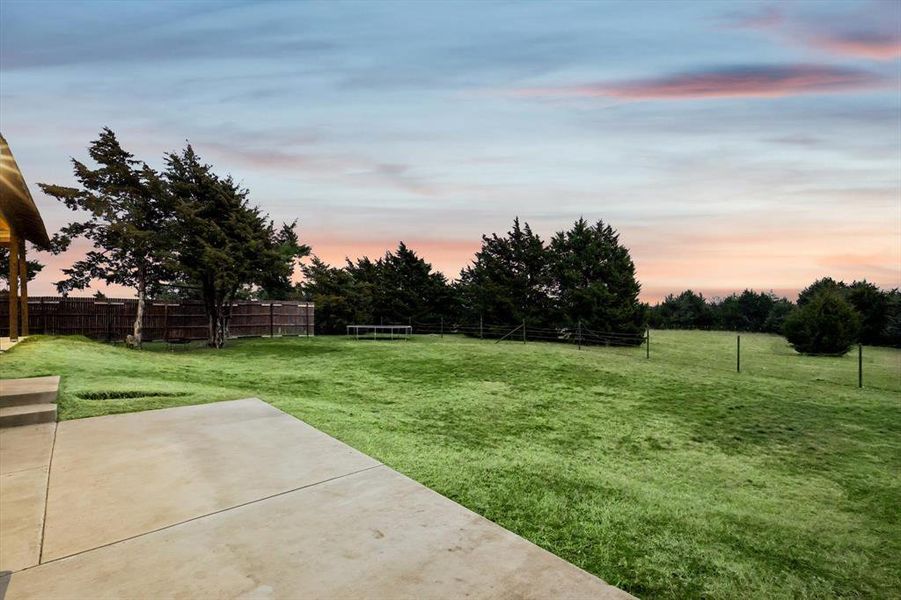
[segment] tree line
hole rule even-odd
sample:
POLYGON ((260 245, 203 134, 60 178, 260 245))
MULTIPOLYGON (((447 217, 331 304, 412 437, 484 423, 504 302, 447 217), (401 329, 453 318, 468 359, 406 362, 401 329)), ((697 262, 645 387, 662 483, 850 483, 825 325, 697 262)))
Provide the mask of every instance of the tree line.
POLYGON ((72 158, 77 187, 40 183, 41 189, 77 213, 78 217, 53 236, 54 252, 62 252, 80 237, 93 244, 83 259, 63 270, 64 278, 55 285, 61 294, 89 287, 95 280, 133 288, 139 304, 129 345, 141 346, 144 305, 148 299, 199 297, 204 303, 209 321, 209 345, 220 348, 227 339, 232 301, 243 298, 312 300, 317 306, 317 329, 322 333, 340 333, 350 323, 380 323, 485 321, 497 325, 517 325, 526 320, 532 327, 583 326, 600 331, 639 335, 645 324, 645 307, 637 300, 640 289, 631 257, 611 225, 581 219, 546 242, 517 218, 508 233, 483 235, 481 250, 453 283, 403 243, 377 260, 364 257, 334 268, 315 256, 301 268, 305 279, 295 286, 291 280, 299 259, 310 255, 310 248, 298 240, 294 222, 277 225, 249 199, 249 192, 228 176, 220 176, 190 146, 164 155, 165 169, 157 171, 125 150, 108 127, 87 148, 93 165, 72 158))
MULTIPOLYGON (((639 302, 640 287, 632 258, 613 227, 602 221, 591 223, 581 218, 546 241, 516 217, 507 233, 484 235, 473 260, 452 283, 403 242, 380 258, 347 259, 342 267, 327 265, 297 238, 296 221, 279 225, 250 201, 249 192, 229 176, 220 176, 190 146, 164 155, 164 169, 158 172, 123 149, 112 130, 106 129, 87 148, 93 167, 73 158, 73 170, 80 187, 38 184, 79 216, 53 236, 52 251, 59 253, 80 237, 94 245, 85 257, 63 271, 65 278, 56 284, 60 294, 85 288, 97 280, 133 288, 139 305, 130 344, 140 346, 143 308, 147 299, 202 298, 208 317, 209 345, 220 348, 227 340, 232 302, 239 299, 303 299, 316 303, 316 329, 321 333, 342 333, 348 324, 477 323, 514 327, 520 324, 557 330, 581 328, 623 336, 637 343, 644 328, 716 329, 783 334, 799 352, 835 354, 846 352, 853 342, 901 346, 901 292, 885 291, 864 280, 849 284, 824 277, 803 290, 795 303, 770 293, 747 290, 718 300, 687 290, 652 306, 639 302), (302 267, 303 279, 298 285, 291 280, 300 258, 311 257, 302 267)), ((30 267, 31 275, 41 270, 40 263, 30 267)))
POLYGON ((524 322, 533 327, 583 327, 605 332, 640 334, 644 328, 644 308, 638 298, 640 288, 629 252, 620 242, 616 230, 601 221, 592 224, 583 219, 577 220, 570 229, 559 232, 547 243, 517 218, 506 234, 483 235, 482 244, 471 264, 463 269, 458 280, 452 283, 402 242, 397 249, 374 261, 367 258, 347 262, 343 267, 331 267, 315 257, 303 268, 304 280, 298 287, 298 295, 315 302, 317 314, 317 328, 324 333, 340 333, 349 324, 391 324, 453 322, 474 324, 480 322, 514 327, 524 322))
POLYGON ((815 281, 800 292, 796 302, 769 292, 744 291, 724 298, 709 299, 689 289, 677 295, 671 294, 648 310, 648 322, 651 327, 667 329, 713 329, 783 334, 798 351, 816 354, 843 354, 854 343, 901 347, 901 289, 884 290, 865 280, 855 281, 850 284, 825 277, 815 281))

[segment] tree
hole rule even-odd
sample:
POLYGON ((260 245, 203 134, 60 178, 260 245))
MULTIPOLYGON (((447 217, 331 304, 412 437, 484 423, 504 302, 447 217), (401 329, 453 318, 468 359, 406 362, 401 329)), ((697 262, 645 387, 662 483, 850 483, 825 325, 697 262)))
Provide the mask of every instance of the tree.
POLYGON ((105 127, 89 148, 89 156, 99 166, 92 169, 76 159, 72 160, 75 177, 80 185, 80 189, 48 184, 39 184, 43 191, 61 201, 73 211, 84 211, 88 217, 64 226, 54 240, 59 250, 67 248, 72 240, 82 236, 95 246, 85 257, 63 271, 67 278, 56 284, 58 291, 65 294, 74 289, 85 289, 95 280, 132 287, 136 290, 137 310, 130 345, 141 346, 143 316, 146 299, 158 292, 162 283, 171 275, 165 261, 168 251, 172 220, 172 208, 161 179, 155 171, 122 148, 114 133, 105 127))
POLYGON ((296 231, 297 221, 290 223, 285 223, 275 232, 274 241, 278 251, 282 256, 285 263, 291 262, 291 270, 279 269, 267 274, 262 282, 257 296, 261 299, 267 299, 282 300, 291 299, 295 293, 295 287, 291 277, 295 270, 299 259, 309 256, 311 250, 308 245, 300 243, 298 235, 296 231))
POLYGON ((713 310, 702 294, 696 293, 689 289, 676 296, 670 294, 666 296, 662 302, 651 308, 649 315, 651 326, 669 329, 709 329, 714 323, 713 310))
POLYGON ((198 286, 208 318, 208 344, 220 349, 227 339, 232 304, 244 290, 252 286, 272 285, 289 279, 295 267, 295 259, 309 250, 285 238, 284 229, 276 230, 271 220, 260 209, 249 204, 249 192, 237 184, 231 177, 221 178, 213 172, 211 165, 203 163, 189 144, 181 154, 171 153, 166 156, 165 180, 172 197, 177 218, 172 231, 176 241, 170 258, 172 267, 189 282, 198 286))
POLYGON ((717 327, 721 329, 736 331, 761 332, 766 330, 766 323, 771 311, 777 300, 773 292, 765 293, 746 289, 740 294, 733 294, 715 304, 712 308, 716 315, 717 327))
POLYGON ((463 269, 457 286, 464 315, 468 320, 473 321, 483 318, 485 322, 511 325, 520 323, 525 320, 534 325, 550 324, 553 320, 550 294, 551 284, 546 249, 540 237, 533 233, 528 224, 521 226, 517 217, 512 228, 503 238, 495 234, 482 236, 482 246, 471 265, 463 269))
POLYGON ((454 311, 452 290, 443 274, 432 270, 432 266, 401 241, 396 252, 387 252, 383 257, 373 262, 367 256, 354 263, 348 262, 347 269, 363 295, 368 296, 371 322, 405 323, 410 319, 422 321, 433 321, 451 317, 454 311))
POLYGON ((793 304, 787 298, 779 298, 774 301, 764 324, 763 331, 769 333, 783 334, 784 324, 787 317, 795 308, 793 304))
POLYGON ((847 289, 846 295, 849 302, 861 316, 860 343, 878 345, 886 342, 885 331, 889 314, 889 294, 881 290, 875 285, 864 280, 853 282, 847 289))
POLYGON ((901 347, 901 290, 895 288, 888 293, 887 312, 886 324, 883 333, 884 339, 886 344, 896 347, 901 347))
POLYGON ((606 332, 639 333, 644 327, 644 312, 638 298, 640 286, 635 276, 635 267, 628 250, 620 244, 618 234, 611 226, 599 221, 592 226, 580 217, 568 231, 560 231, 551 240, 548 251, 550 276, 557 317, 567 326, 574 327, 579 323, 595 331, 606 332))
POLYGON ((847 288, 846 284, 842 281, 837 281, 829 277, 824 277, 817 280, 800 292, 797 301, 797 306, 802 307, 821 291, 826 290, 837 293, 842 296, 846 296, 847 288))
POLYGON ((796 351, 807 354, 845 355, 856 340, 860 326, 860 320, 857 313, 835 288, 825 287, 806 297, 806 301, 785 319, 784 330, 786 338, 796 351))
MULTIPOLYGON (((0 247, 0 280, 5 281, 8 289, 9 283, 9 250, 5 247, 0 247)), ((26 260, 27 270, 27 279, 29 282, 33 280, 37 274, 43 270, 44 265, 38 261, 34 260, 26 260)), ((32 252, 35 250, 32 245, 32 252)))
POLYGON ((353 277, 347 269, 332 267, 314 255, 309 265, 301 266, 305 281, 299 286, 305 297, 314 303, 316 308, 316 327, 322 333, 342 333, 347 325, 358 322, 357 313, 361 306, 353 277))

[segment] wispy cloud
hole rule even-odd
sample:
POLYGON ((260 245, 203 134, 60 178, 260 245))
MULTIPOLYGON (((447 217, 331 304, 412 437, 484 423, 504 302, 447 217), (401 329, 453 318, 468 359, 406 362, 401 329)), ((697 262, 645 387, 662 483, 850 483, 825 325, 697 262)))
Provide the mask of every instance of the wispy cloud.
POLYGON ((860 32, 826 33, 812 35, 807 38, 811 45, 834 54, 878 60, 889 60, 901 57, 901 32, 872 32, 858 31, 860 32))
POLYGON ((800 14, 788 15, 782 7, 774 5, 760 7, 753 11, 730 15, 725 24, 726 28, 754 30, 766 32, 792 44, 798 43, 838 56, 884 61, 901 57, 901 13, 897 3, 874 3, 863 11, 853 10, 841 16, 810 18, 800 14))
POLYGON ((883 78, 864 70, 836 66, 799 64, 791 65, 733 66, 630 81, 592 83, 580 85, 520 89, 516 93, 523 96, 552 97, 607 97, 631 100, 661 100, 739 98, 765 98, 856 91, 877 88, 885 83, 883 78))

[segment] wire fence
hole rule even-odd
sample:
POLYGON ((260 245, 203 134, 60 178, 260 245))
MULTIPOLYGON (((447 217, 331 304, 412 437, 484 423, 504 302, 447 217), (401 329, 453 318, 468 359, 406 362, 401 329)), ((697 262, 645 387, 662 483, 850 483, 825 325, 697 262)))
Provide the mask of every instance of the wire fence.
POLYGON ((603 346, 636 347, 644 343, 645 333, 609 332, 600 332, 580 325, 555 327, 531 325, 524 321, 516 325, 491 323, 462 323, 442 320, 437 322, 421 322, 410 319, 409 323, 413 328, 413 334, 436 334, 441 335, 461 334, 482 339, 495 340, 499 342, 507 340, 523 342, 534 341, 543 341, 572 344, 579 346, 603 346))
POLYGON ((449 321, 421 322, 409 319, 413 333, 442 336, 459 335, 506 343, 550 342, 568 344, 578 347, 603 347, 604 351, 647 361, 649 365, 660 364, 718 372, 770 377, 798 382, 824 382, 842 386, 901 392, 901 349, 864 346, 856 346, 843 356, 810 356, 797 353, 783 337, 769 334, 753 334, 719 331, 703 331, 647 330, 641 333, 600 331, 580 325, 555 327, 530 325, 526 322, 517 324, 461 323, 449 321))

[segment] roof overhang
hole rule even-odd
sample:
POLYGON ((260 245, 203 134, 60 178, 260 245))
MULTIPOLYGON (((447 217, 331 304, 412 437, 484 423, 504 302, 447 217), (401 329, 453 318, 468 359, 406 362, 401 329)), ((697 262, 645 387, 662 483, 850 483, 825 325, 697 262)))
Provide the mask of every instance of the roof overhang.
POLYGON ((0 133, 0 215, 9 228, 19 236, 42 248, 49 248, 50 242, 45 226, 12 153, 5 138, 0 133))

